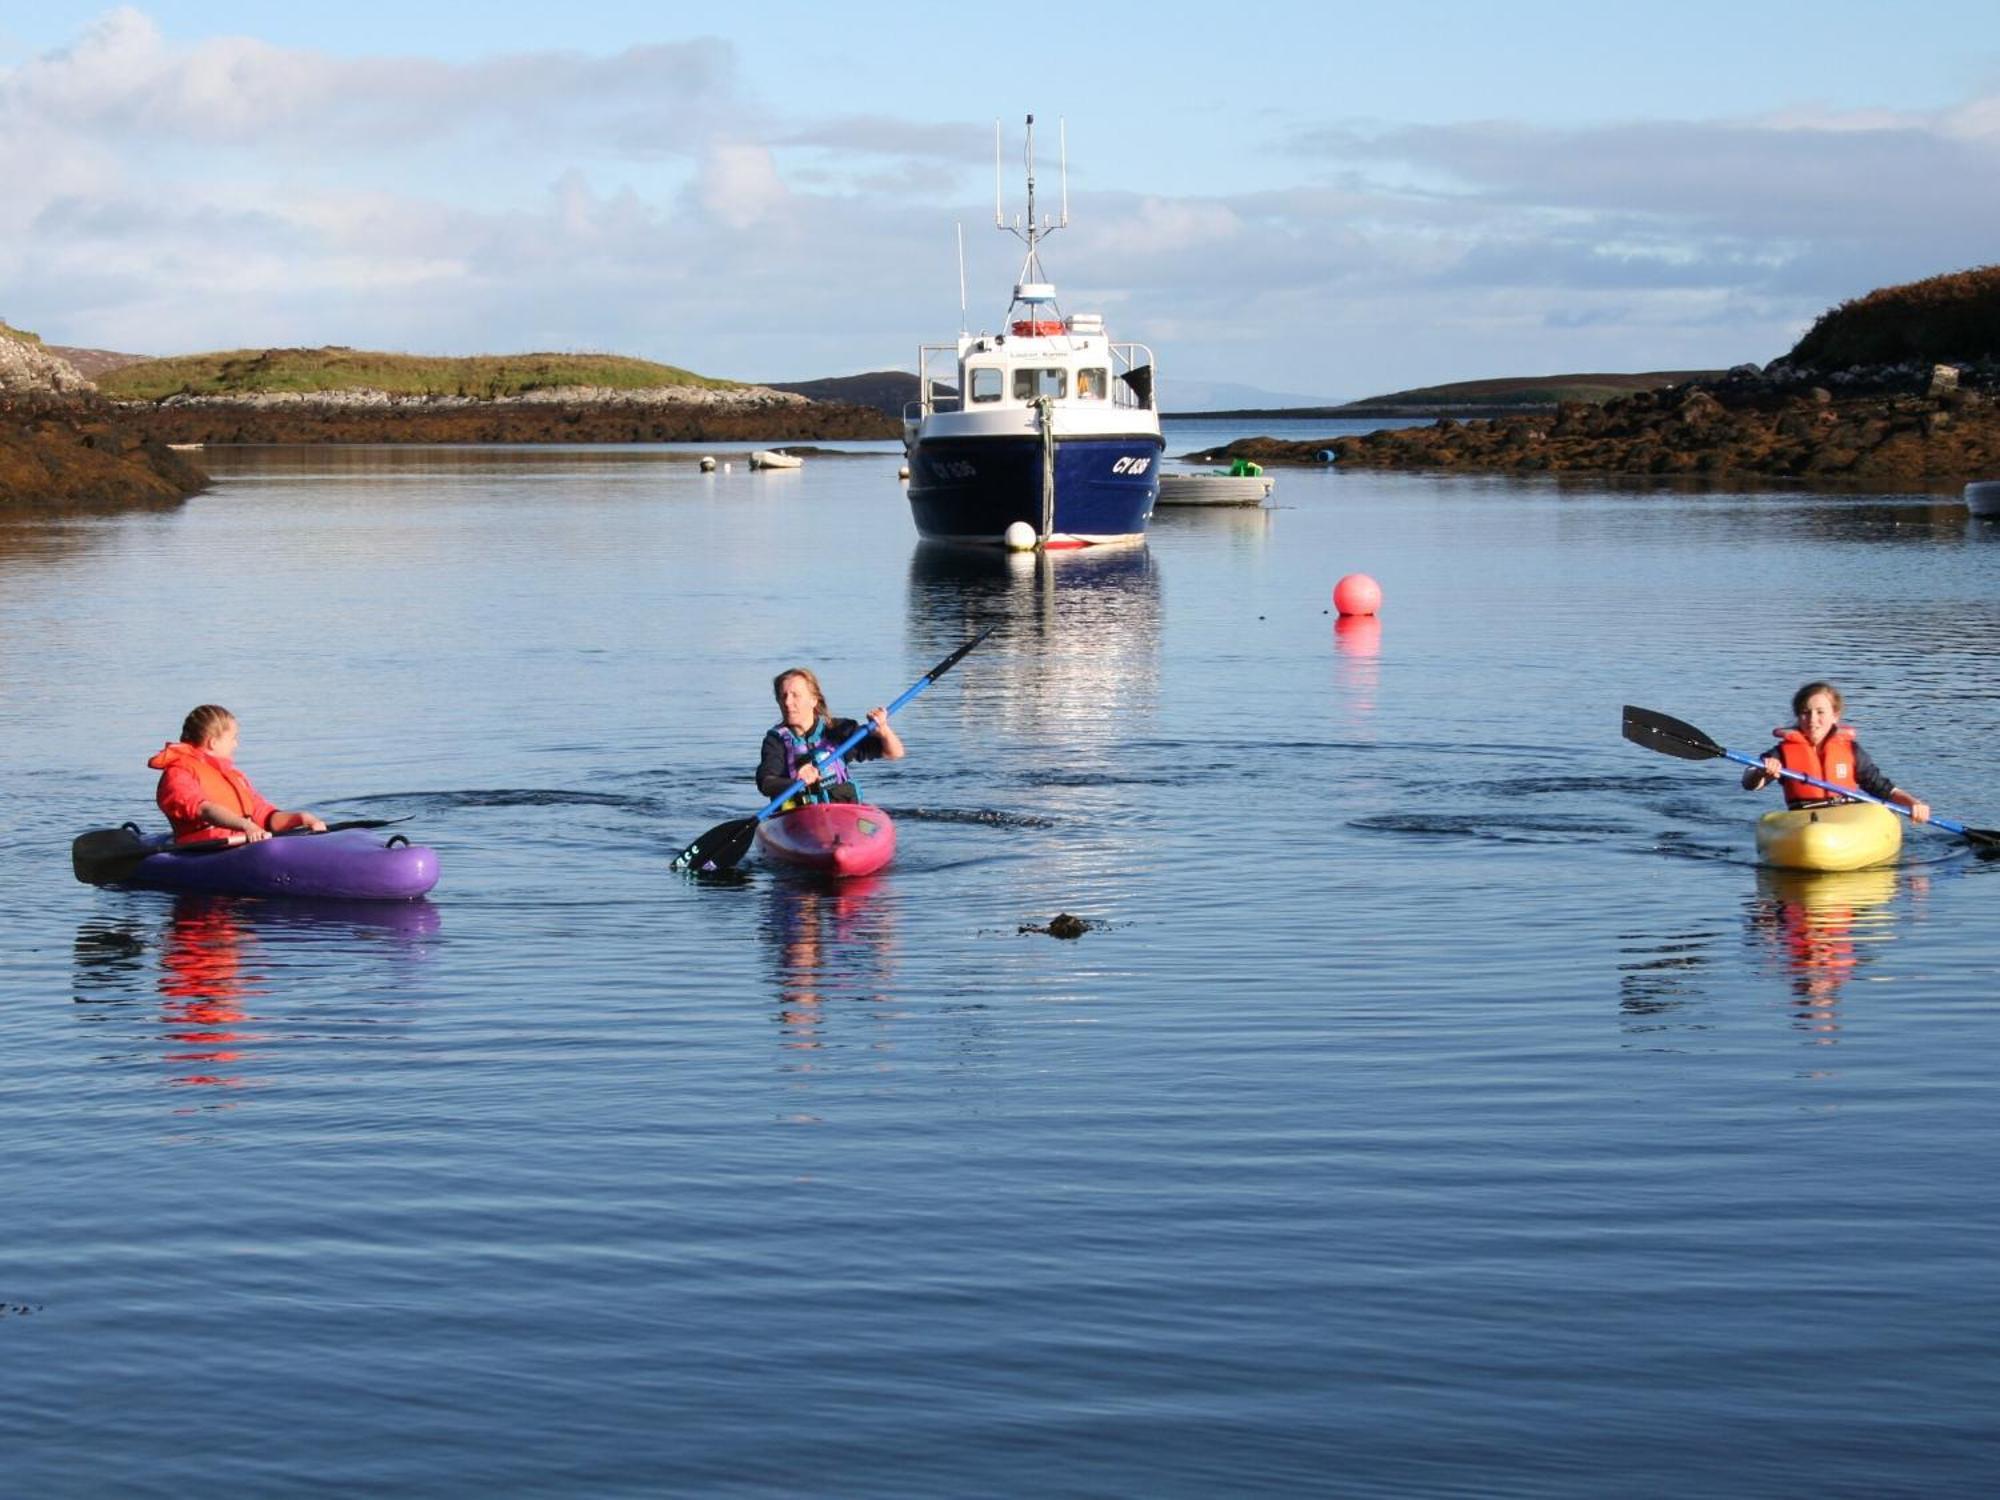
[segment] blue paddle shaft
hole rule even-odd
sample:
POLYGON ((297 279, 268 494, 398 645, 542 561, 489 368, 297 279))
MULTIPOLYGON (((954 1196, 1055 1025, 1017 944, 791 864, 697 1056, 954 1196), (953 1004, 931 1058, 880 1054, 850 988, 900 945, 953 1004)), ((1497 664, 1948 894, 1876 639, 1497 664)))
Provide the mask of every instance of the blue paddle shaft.
MULTIPOLYGON (((1781 778, 1796 780, 1842 797, 1874 803, 1906 816, 1912 816, 1909 809, 1855 788, 1839 786, 1784 767, 1779 773, 1781 778)), ((1740 764, 1768 772, 1761 759, 1725 749, 1721 752, 1725 758, 1740 764)), ((1928 820, 1931 824, 1951 832, 1964 835, 1969 832, 1964 825, 1944 817, 1934 815, 1928 820)))

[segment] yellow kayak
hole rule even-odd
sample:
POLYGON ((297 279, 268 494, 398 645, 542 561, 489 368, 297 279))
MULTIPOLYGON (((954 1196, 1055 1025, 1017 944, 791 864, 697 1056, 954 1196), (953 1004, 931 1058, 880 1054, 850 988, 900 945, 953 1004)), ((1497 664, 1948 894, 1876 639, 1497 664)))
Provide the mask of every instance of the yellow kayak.
POLYGON ((1758 822, 1756 836, 1760 861, 1778 868, 1821 871, 1853 870, 1891 862, 1901 849, 1902 831, 1900 819, 1880 804, 1868 802, 1846 802, 1766 813, 1758 822))

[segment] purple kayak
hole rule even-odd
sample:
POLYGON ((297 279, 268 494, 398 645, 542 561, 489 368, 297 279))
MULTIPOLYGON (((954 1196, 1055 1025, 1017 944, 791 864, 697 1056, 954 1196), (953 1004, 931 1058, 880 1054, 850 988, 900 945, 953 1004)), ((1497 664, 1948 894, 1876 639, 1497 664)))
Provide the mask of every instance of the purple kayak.
POLYGON ((129 826, 83 834, 73 845, 73 865, 78 879, 87 883, 227 895, 308 897, 347 900, 409 900, 428 893, 440 878, 435 850, 395 835, 388 838, 363 830, 284 834, 254 843, 177 849, 167 834, 147 838, 129 826))

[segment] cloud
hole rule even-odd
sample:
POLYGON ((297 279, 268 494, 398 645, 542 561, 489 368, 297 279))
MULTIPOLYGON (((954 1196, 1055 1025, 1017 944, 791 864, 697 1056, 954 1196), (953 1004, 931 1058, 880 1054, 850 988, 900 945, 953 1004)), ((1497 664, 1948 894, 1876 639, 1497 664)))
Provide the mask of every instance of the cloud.
MULTIPOLYGON (((65 49, 0 70, 0 172, 11 210, 0 222, 0 314, 64 342, 160 350, 317 341, 447 352, 544 346, 610 348, 733 376, 802 377, 909 362, 916 343, 948 336, 958 315, 953 222, 965 223, 972 323, 998 323, 1021 247, 991 230, 991 126, 859 112, 788 117, 726 41, 696 38, 593 55, 551 50, 482 58, 346 57, 233 36, 170 42, 141 11, 111 10, 65 49)), ((1073 196, 1073 225, 1048 243, 1046 265, 1070 310, 1104 310, 1116 335, 1154 343, 1168 371, 1349 394, 1481 374, 1716 364, 1775 357, 1820 310, 1873 287, 1991 259, 2000 240, 2000 98, 1981 96, 1935 112, 1799 108, 1755 119, 1659 121, 1554 129, 1513 121, 1365 129, 1327 124, 1284 138, 1298 181, 1261 191, 1091 192, 1073 196)))
POLYGON ((0 72, 0 121, 29 120, 135 146, 198 145, 264 153, 302 143, 349 154, 376 151, 387 145, 421 152, 464 137, 553 142, 587 127, 610 149, 644 156, 693 149, 738 111, 733 49, 718 40, 636 46, 602 58, 559 52, 507 55, 466 64, 396 56, 352 58, 271 45, 248 37, 215 37, 182 47, 168 44, 149 17, 128 6, 109 12, 89 26, 74 46, 0 72))

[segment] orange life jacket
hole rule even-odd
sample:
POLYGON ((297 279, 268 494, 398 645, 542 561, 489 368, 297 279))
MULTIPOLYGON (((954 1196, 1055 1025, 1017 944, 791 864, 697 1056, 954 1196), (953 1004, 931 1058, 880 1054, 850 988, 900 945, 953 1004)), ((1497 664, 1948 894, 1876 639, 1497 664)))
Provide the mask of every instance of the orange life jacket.
MULTIPOLYGON (((1856 775, 1855 735, 1847 725, 1837 724, 1818 748, 1797 728, 1783 727, 1775 730, 1778 757, 1785 768, 1857 793, 1861 791, 1856 775)), ((1831 793, 1802 782, 1786 779, 1781 784, 1788 805, 1827 801, 1831 793)))
POLYGON ((196 817, 192 808, 171 806, 168 802, 168 773, 177 769, 194 775, 200 787, 200 799, 265 826, 274 807, 256 792, 249 780, 234 764, 182 741, 170 742, 146 764, 163 772, 156 798, 169 819, 178 843, 209 838, 232 831, 196 817))

